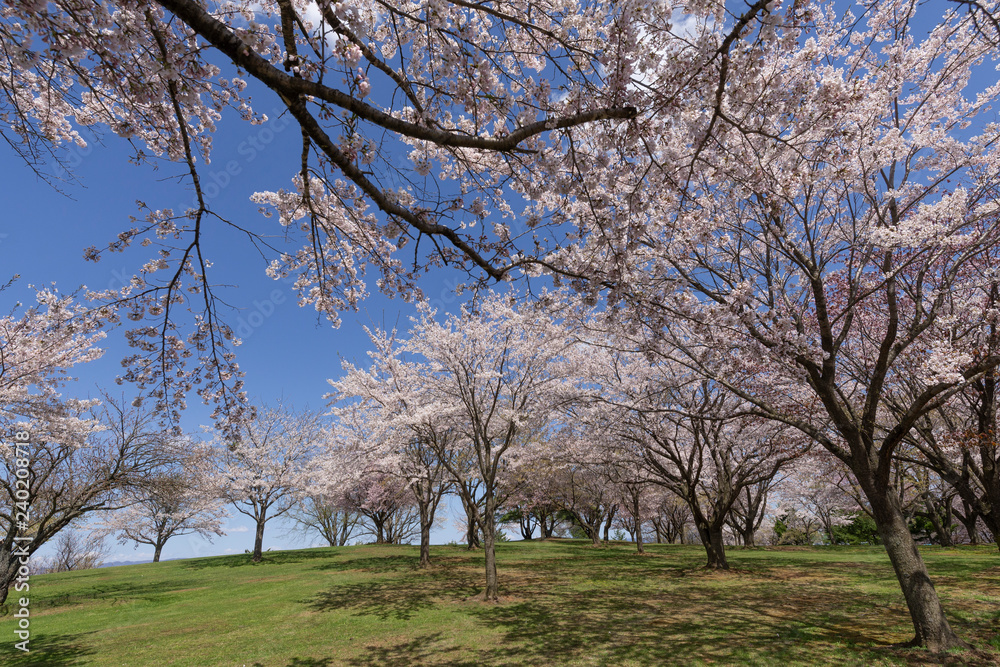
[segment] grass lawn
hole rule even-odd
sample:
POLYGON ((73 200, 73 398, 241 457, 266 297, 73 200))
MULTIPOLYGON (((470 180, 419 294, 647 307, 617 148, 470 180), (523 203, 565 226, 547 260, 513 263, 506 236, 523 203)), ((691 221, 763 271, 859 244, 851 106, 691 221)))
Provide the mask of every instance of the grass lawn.
MULTIPOLYGON (((909 616, 883 549, 843 547, 729 550, 731 573, 703 571, 704 550, 696 546, 650 545, 648 556, 637 556, 629 543, 594 549, 586 540, 504 543, 498 549, 502 602, 491 606, 469 598, 481 590, 483 555, 452 546, 432 547, 433 568, 419 570, 417 547, 364 546, 266 553, 264 563, 251 564, 245 554, 37 576, 31 579, 31 653, 15 650, 11 609, 0 620, 0 665, 15 667, 34 665, 302 667, 445 665, 815 665, 1000 664, 1000 559, 996 547, 926 548, 923 552, 953 627, 977 650, 943 656, 889 646, 912 637, 909 616)), ((21 596, 12 590, 7 606, 21 596)))

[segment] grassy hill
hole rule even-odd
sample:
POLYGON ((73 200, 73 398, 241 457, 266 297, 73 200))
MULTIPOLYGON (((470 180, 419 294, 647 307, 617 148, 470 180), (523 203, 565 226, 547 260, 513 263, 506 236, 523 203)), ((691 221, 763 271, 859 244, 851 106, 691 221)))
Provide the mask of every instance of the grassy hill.
POLYGON ((31 653, 15 651, 11 611, 0 618, 0 664, 15 667, 34 665, 306 667, 413 665, 667 665, 732 664, 779 665, 1000 664, 1000 560, 995 547, 929 548, 923 551, 956 631, 975 645, 978 651, 939 659, 922 651, 887 646, 911 637, 908 616, 888 561, 880 548, 800 548, 730 551, 731 573, 705 572, 701 547, 651 545, 649 556, 637 556, 628 543, 594 549, 584 541, 502 543, 498 553, 503 602, 492 606, 470 599, 481 587, 483 556, 454 546, 433 547, 434 568, 419 570, 417 547, 366 546, 273 552, 257 565, 244 555, 184 560, 40 576, 31 578, 31 653))

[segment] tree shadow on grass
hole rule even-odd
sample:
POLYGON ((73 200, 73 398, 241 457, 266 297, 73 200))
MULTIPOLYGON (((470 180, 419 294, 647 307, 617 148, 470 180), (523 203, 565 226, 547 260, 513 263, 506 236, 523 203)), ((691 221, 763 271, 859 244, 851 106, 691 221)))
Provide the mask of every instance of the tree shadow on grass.
POLYGON ((365 645, 365 655, 347 660, 344 664, 350 667, 408 667, 412 665, 431 664, 447 665, 451 667, 480 667, 482 663, 477 660, 448 659, 448 655, 462 649, 447 644, 440 633, 419 636, 412 640, 398 643, 390 646, 372 645, 365 645))
POLYGON ((55 608, 79 604, 84 602, 97 600, 110 601, 112 605, 140 600, 157 604, 171 602, 174 591, 182 589, 189 590, 196 587, 208 588, 204 582, 173 581, 142 583, 124 582, 112 584, 98 584, 89 588, 79 589, 60 595, 33 599, 32 604, 35 609, 55 608))
MULTIPOLYGON (((332 667, 332 658, 305 658, 293 657, 286 667, 332 667)), ((255 662, 249 667, 265 667, 263 663, 255 662)))
MULTIPOLYGON (((853 653, 848 646, 871 644, 874 639, 853 627, 848 613, 831 615, 827 606, 822 613, 802 613, 801 601, 791 596, 783 600, 768 599, 769 615, 741 600, 731 600, 729 591, 678 591, 652 596, 647 588, 630 591, 625 587, 610 595, 605 589, 571 593, 554 591, 540 594, 525 602, 469 610, 486 627, 503 632, 502 649, 494 649, 480 654, 481 665, 506 660, 522 665, 576 664, 590 660, 601 664, 688 665, 699 660, 719 664, 831 664, 831 655, 844 655, 844 664, 857 664, 870 654, 865 648, 853 653), (831 644, 847 643, 835 651, 831 644)), ((743 595, 755 602, 760 596, 752 590, 743 595)))
POLYGON ((322 550, 301 550, 274 552, 263 552, 261 561, 256 563, 252 561, 250 554, 236 554, 228 556, 220 556, 187 560, 184 564, 184 567, 197 570, 209 568, 224 567, 231 568, 256 566, 293 564, 313 560, 334 558, 339 554, 324 549, 322 550))
POLYGON ((92 632, 66 635, 56 635, 32 634, 29 643, 29 652, 25 653, 13 647, 14 640, 10 639, 11 644, 3 649, 10 657, 2 663, 11 667, 65 667, 88 664, 87 657, 94 653, 94 649, 79 640, 92 632))
POLYGON ((382 619, 410 620, 418 612, 440 605, 462 601, 479 591, 475 581, 453 573, 430 573, 419 579, 415 578, 383 579, 358 583, 340 584, 318 594, 313 598, 299 601, 313 611, 320 612, 339 610, 350 610, 357 616, 370 615, 382 619))
POLYGON ((318 565, 312 569, 324 571, 345 571, 356 570, 379 573, 413 570, 418 569, 420 560, 418 556, 398 556, 387 556, 363 558, 355 558, 348 560, 342 560, 318 565))

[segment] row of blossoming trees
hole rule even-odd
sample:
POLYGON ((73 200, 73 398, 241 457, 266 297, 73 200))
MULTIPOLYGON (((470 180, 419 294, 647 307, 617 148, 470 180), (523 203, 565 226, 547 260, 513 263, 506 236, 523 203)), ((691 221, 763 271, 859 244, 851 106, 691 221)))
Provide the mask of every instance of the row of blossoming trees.
MULTIPOLYGON (((999 129, 987 112, 1000 96, 993 65, 1000 36, 1000 10, 995 0, 918 3, 900 0, 856 4, 758 0, 738 9, 723 0, 679 2, 560 0, 217 1, 12 0, 0 12, 0 118, 5 142, 42 174, 60 142, 84 143, 80 128, 101 128, 134 142, 139 163, 163 157, 181 164, 191 189, 186 210, 149 207, 104 249, 89 248, 87 258, 155 243, 158 252, 123 290, 101 296, 128 306, 136 354, 127 358, 127 378, 151 389, 161 411, 174 411, 195 388, 237 424, 245 404, 232 346, 234 333, 219 314, 204 243, 208 227, 231 225, 267 252, 272 238, 217 212, 203 170, 217 124, 229 108, 250 124, 263 121, 255 102, 267 98, 300 128, 301 147, 289 169, 292 181, 252 195, 276 213, 284 236, 302 247, 272 252, 270 274, 294 278, 301 299, 336 322, 365 295, 367 270, 385 293, 415 294, 423 269, 453 263, 494 281, 547 273, 605 308, 604 335, 635 342, 602 356, 622 374, 601 381, 608 393, 543 428, 537 440, 574 452, 573 439, 678 458, 671 442, 683 433, 707 451, 732 428, 774 452, 734 451, 734 475, 814 444, 845 465, 885 544, 913 619, 916 643, 938 650, 958 645, 908 531, 897 467, 902 457, 934 462, 936 474, 995 532, 997 526, 994 454, 997 291, 999 129)), ((487 401, 491 386, 452 389, 467 414, 474 455, 448 465, 475 471, 482 480, 459 489, 464 500, 483 494, 483 531, 489 534, 500 481, 534 421, 564 399, 561 371, 546 370, 545 391, 526 383, 509 403, 487 401)), ((420 442, 455 437, 450 427, 416 420, 424 406, 406 397, 404 408, 385 406, 420 442)), ((677 462, 655 473, 683 496, 692 484, 677 462)), ((714 502, 694 518, 709 543, 719 536, 714 502)), ((430 355, 431 378, 468 372, 430 355)), ((374 410, 381 398, 362 395, 360 410, 374 410)), ((383 428, 358 415, 354 431, 383 428)))
MULTIPOLYGON (((547 294, 531 307, 515 308, 513 297, 493 294, 440 322, 425 311, 404 340, 389 332, 372 332, 372 366, 363 370, 347 364, 343 379, 333 383, 339 421, 337 453, 324 471, 335 486, 362 469, 403 477, 413 485, 423 522, 422 559, 426 563, 429 529, 440 490, 449 485, 460 496, 468 514, 467 525, 481 528, 486 555, 487 599, 497 596, 494 550, 498 514, 530 536, 534 524, 544 537, 556 516, 568 517, 596 543, 617 514, 642 549, 642 524, 657 522, 656 535, 673 535, 689 520, 707 550, 709 567, 726 567, 724 544, 726 531, 751 545, 768 508, 768 494, 787 509, 781 520, 787 524, 796 514, 806 535, 822 530, 835 542, 838 528, 860 510, 877 519, 876 512, 846 465, 816 446, 815 439, 784 422, 768 418, 753 403, 660 352, 640 349, 631 337, 601 314, 547 294), (679 500, 685 509, 671 518, 679 500)), ((922 453, 922 442, 914 438, 890 462, 894 500, 906 520, 923 519, 942 544, 952 540, 951 517, 969 520, 968 536, 977 539, 997 481, 996 448, 969 445, 967 426, 979 419, 968 403, 979 389, 973 385, 926 419, 946 463, 922 453), (952 467, 965 469, 965 487, 947 482, 952 467)), ((908 528, 902 536, 881 530, 881 539, 913 539, 908 528)))
MULTIPOLYGON (((468 546, 483 544, 487 555, 486 598, 495 600, 499 593, 494 551, 500 523, 525 538, 550 536, 569 523, 598 545, 612 527, 626 530, 642 552, 645 533, 657 541, 684 541, 689 528, 705 546, 709 567, 726 568, 725 543, 786 538, 839 541, 837 528, 871 510, 847 469, 798 432, 755 413, 751 404, 669 359, 638 349, 628 334, 594 310, 563 295, 545 294, 537 304, 517 306, 515 296, 492 293, 442 321, 425 308, 404 340, 389 332, 371 331, 373 365, 363 370, 347 364, 331 395, 335 420, 330 425, 313 413, 265 407, 241 426, 237 440, 221 435, 210 443, 164 433, 144 409, 130 409, 106 395, 103 402, 61 401, 53 391, 69 366, 97 357, 98 320, 70 327, 71 301, 41 291, 40 304, 19 320, 5 319, 6 372, 13 380, 35 372, 36 386, 49 386, 49 395, 28 393, 8 383, 4 415, 32 417, 17 427, 31 429, 41 443, 29 464, 33 472, 32 502, 51 498, 50 517, 35 517, 33 551, 84 516, 96 517, 97 532, 153 547, 156 561, 168 539, 187 534, 220 535, 228 506, 252 519, 255 530, 252 558, 260 560, 266 523, 285 516, 336 546, 368 535, 378 543, 403 544, 419 534, 421 565, 429 564, 430 534, 445 494, 457 495, 464 510, 468 546), (55 354, 46 369, 33 368, 21 346, 36 343, 39 329, 51 335, 42 345, 55 354), (43 310, 52 321, 39 325, 43 310)), ((988 522, 992 487, 998 483, 995 450, 967 444, 967 425, 982 416, 970 407, 981 388, 974 384, 938 414, 928 436, 941 443, 937 457, 921 455, 924 440, 915 440, 894 461, 894 475, 910 521, 922 517, 939 543, 952 541, 951 517, 960 517, 973 541, 988 522), (965 469, 965 486, 947 482, 955 467, 965 469)), ((15 467, 6 465, 3 489, 16 507, 15 467)), ((11 513, 3 516, 8 555, 17 532, 11 513)))

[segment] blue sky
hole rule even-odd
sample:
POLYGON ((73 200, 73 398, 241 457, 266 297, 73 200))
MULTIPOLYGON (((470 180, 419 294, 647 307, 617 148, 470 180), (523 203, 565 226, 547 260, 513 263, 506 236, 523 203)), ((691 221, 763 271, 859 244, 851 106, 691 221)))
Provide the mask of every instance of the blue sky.
MULTIPOLYGON (((162 162, 157 169, 129 164, 130 146, 112 134, 84 149, 70 147, 62 152, 78 181, 61 183, 62 194, 40 179, 10 150, 0 152, 0 194, 3 204, 0 220, 0 280, 20 273, 20 281, 0 295, 0 310, 7 313, 17 302, 32 303, 34 293, 28 286, 55 283, 64 294, 85 284, 90 290, 121 287, 152 254, 152 248, 135 248, 123 254, 110 254, 98 263, 83 261, 83 250, 91 244, 101 248, 130 226, 129 215, 139 215, 136 199, 153 208, 186 209, 192 194, 176 177, 184 173, 180 165, 162 162)), ((211 281, 231 285, 215 292, 238 310, 224 315, 244 341, 237 351, 250 398, 271 403, 281 399, 299 409, 325 410, 323 395, 330 389, 326 379, 339 376, 342 357, 365 366, 368 340, 363 325, 408 328, 408 316, 415 311, 410 304, 373 293, 357 313, 343 313, 343 326, 334 330, 325 319, 317 319, 314 309, 298 307, 290 282, 275 281, 263 275, 266 263, 243 235, 214 221, 207 233, 203 250, 214 263, 211 281)), ((280 235, 277 218, 265 219, 248 197, 255 191, 288 187, 301 149, 298 131, 263 104, 259 108, 269 115, 269 122, 255 127, 229 117, 220 122, 210 165, 202 167, 201 176, 213 208, 228 218, 256 231, 280 235)), ((121 372, 120 359, 129 351, 121 328, 109 332, 102 360, 75 369, 78 380, 63 393, 74 396, 96 395, 98 386, 135 395, 133 386, 114 387, 114 380, 121 372)), ((252 547, 253 532, 242 532, 249 524, 239 515, 229 521, 229 535, 210 544, 198 537, 179 537, 165 546, 164 559, 237 552, 252 547)), ((426 276, 422 284, 427 297, 443 311, 460 303, 452 291, 462 275, 447 270, 426 276)), ((196 432, 209 421, 210 410, 193 394, 181 422, 185 431, 196 432)), ((461 539, 451 520, 462 512, 459 505, 432 538, 435 543, 461 539)), ((265 535, 265 548, 289 548, 290 541, 281 537, 282 527, 271 522, 265 535)), ((113 545, 108 560, 139 560, 152 554, 113 545)))

